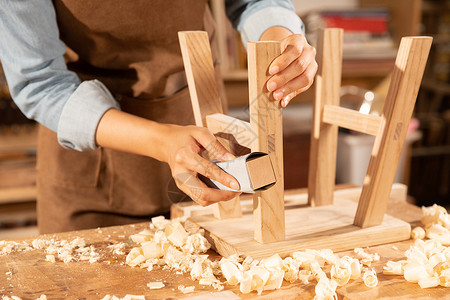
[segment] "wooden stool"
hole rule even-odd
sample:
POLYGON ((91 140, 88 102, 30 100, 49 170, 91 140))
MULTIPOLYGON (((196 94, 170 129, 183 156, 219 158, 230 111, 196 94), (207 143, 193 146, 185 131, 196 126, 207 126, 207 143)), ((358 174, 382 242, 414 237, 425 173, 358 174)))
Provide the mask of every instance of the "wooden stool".
MULTIPOLYGON (((297 250, 308 248, 330 248, 336 251, 409 239, 410 233, 410 224, 385 214, 396 169, 431 44, 431 37, 411 37, 402 39, 382 117, 365 115, 338 106, 342 64, 342 45, 343 31, 339 29, 325 29, 320 35, 317 49, 319 68, 316 78, 316 99, 314 108, 308 193, 308 205, 296 205, 285 210, 285 202, 283 182, 282 115, 280 106, 273 101, 265 86, 268 79, 268 67, 274 58, 280 54, 279 42, 257 42, 248 44, 250 123, 223 115, 217 90, 208 37, 205 32, 180 32, 179 37, 197 126, 206 126, 215 134, 227 134, 236 142, 255 151, 265 152, 270 155, 275 172, 277 183, 267 190, 255 193, 253 197, 253 214, 242 212, 238 199, 216 205, 213 215, 202 215, 190 218, 186 224, 204 228, 207 237, 216 251, 225 257, 237 253, 259 258, 277 253, 283 256, 297 250), (349 199, 354 197, 345 192, 335 193, 335 172, 338 126, 347 128, 376 136, 372 156, 362 190, 359 204, 349 199)), ((226 147, 232 149, 232 141, 224 141, 226 147)), ((306 195, 298 195, 298 198, 306 199, 306 195)))

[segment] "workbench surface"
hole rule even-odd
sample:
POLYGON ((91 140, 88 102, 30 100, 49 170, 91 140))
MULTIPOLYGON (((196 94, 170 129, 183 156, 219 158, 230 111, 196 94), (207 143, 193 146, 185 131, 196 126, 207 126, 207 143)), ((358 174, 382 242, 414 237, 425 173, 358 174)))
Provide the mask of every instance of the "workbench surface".
MULTIPOLYGON (((147 299, 182 298, 203 295, 202 299, 223 298, 229 299, 234 294, 243 299, 251 298, 268 299, 311 299, 315 296, 314 288, 316 280, 306 286, 299 282, 291 284, 283 280, 282 289, 271 291, 264 291, 260 297, 254 292, 247 294, 241 294, 238 286, 225 285, 225 289, 221 293, 208 286, 202 286, 191 280, 189 274, 180 274, 157 267, 152 271, 130 267, 124 264, 126 255, 114 255, 107 246, 123 242, 127 244, 126 251, 134 247, 127 237, 149 226, 148 222, 132 225, 120 226, 39 236, 43 239, 73 240, 77 237, 84 238, 88 245, 93 245, 101 253, 101 260, 92 264, 86 261, 64 263, 60 262, 53 263, 46 261, 44 250, 36 250, 25 252, 16 252, 0 257, 0 295, 11 296, 18 296, 24 299, 35 299, 44 294, 50 299, 101 299, 107 294, 123 297, 127 294, 145 295, 147 299), (150 290, 147 286, 148 282, 162 281, 165 285, 163 289, 150 290), (194 293, 184 294, 178 290, 178 285, 195 286, 194 293)), ((406 282, 402 276, 389 276, 382 273, 383 267, 388 260, 399 260, 404 257, 403 252, 409 248, 413 241, 409 240, 392 244, 371 247, 369 253, 377 252, 381 258, 374 266, 380 283, 374 288, 367 288, 361 279, 351 281, 343 287, 338 287, 337 292, 340 298, 349 299, 372 299, 376 298, 403 299, 450 299, 450 289, 441 287, 422 289, 416 284, 406 282)), ((413 227, 419 225, 421 210, 417 207, 404 202, 390 202, 388 213, 409 222, 413 227)), ((219 259, 218 255, 210 250, 210 257, 219 259)), ((353 253, 349 251, 338 254, 341 255, 353 253)), ((31 242, 33 239, 18 240, 31 242)))

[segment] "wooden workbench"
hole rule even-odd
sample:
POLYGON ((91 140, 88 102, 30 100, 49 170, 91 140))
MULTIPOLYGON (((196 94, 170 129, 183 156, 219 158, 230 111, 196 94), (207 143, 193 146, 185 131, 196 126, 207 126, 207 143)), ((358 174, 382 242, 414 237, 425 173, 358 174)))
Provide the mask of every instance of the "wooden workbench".
MULTIPOLYGON (((128 240, 128 236, 139 231, 148 226, 148 222, 134 225, 121 226, 49 235, 39 237, 44 238, 53 237, 60 240, 81 237, 101 251, 103 259, 96 263, 83 262, 67 263, 60 262, 52 263, 45 261, 45 255, 42 249, 23 253, 15 253, 5 256, 0 256, 0 295, 10 296, 15 295, 27 299, 35 299, 44 294, 50 299, 100 299, 108 294, 122 297, 128 294, 145 295, 147 299, 180 298, 204 295, 203 299, 220 298, 219 295, 212 295, 218 291, 210 287, 201 286, 191 280, 189 274, 180 275, 174 272, 157 268, 150 272, 145 269, 137 269, 124 265, 125 255, 119 257, 114 255, 107 249, 108 245, 125 242, 129 250, 132 246, 128 240), (147 287, 147 282, 162 281, 166 284, 163 289, 151 290, 147 287), (196 286, 194 293, 183 294, 178 289, 178 285, 196 286)), ((337 290, 339 297, 346 299, 393 299, 450 299, 450 289, 441 287, 426 289, 422 289, 416 284, 406 282, 402 276, 387 276, 382 274, 382 267, 389 260, 399 260, 412 243, 411 240, 393 244, 379 246, 370 248, 370 252, 376 252, 381 256, 381 260, 374 265, 379 281, 378 287, 368 289, 363 283, 361 279, 353 281, 337 290)), ((268 299, 309 299, 314 297, 314 291, 315 281, 306 286, 298 282, 291 284, 284 281, 281 290, 265 291, 258 297, 255 292, 248 294, 241 294, 238 286, 225 286, 226 297, 235 294, 243 299, 251 298, 268 299)), ((398 201, 390 203, 388 213, 409 222, 413 227, 418 225, 422 213, 419 208, 407 203, 398 201)), ((210 252, 212 257, 219 258, 216 254, 210 252)))

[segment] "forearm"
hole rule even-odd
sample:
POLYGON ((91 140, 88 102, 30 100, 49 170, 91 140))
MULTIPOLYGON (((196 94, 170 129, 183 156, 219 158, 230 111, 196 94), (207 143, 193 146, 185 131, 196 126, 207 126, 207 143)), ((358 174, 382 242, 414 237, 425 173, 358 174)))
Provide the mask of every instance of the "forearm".
POLYGON ((260 40, 261 41, 281 41, 287 37, 293 34, 291 31, 284 27, 278 26, 274 26, 269 28, 261 35, 260 40))
POLYGON ((162 124, 123 112, 116 109, 110 109, 102 117, 98 125, 96 133, 96 141, 98 146, 109 148, 116 150, 148 156, 158 160, 168 162, 162 150, 167 129, 167 125, 162 124))

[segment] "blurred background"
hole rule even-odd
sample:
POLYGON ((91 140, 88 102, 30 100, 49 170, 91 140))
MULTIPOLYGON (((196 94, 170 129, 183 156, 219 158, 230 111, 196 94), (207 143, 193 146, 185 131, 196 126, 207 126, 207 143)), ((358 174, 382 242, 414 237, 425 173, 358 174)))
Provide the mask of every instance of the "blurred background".
MULTIPOLYGON (((343 71, 341 94, 341 105, 369 114, 380 114, 389 85, 390 77, 401 36, 426 35, 434 38, 429 59, 427 65, 395 181, 409 185, 409 201, 419 206, 436 203, 449 207, 450 203, 450 0, 314 0, 293 0, 296 11, 306 25, 308 42, 314 44, 319 28, 335 27, 344 28, 343 71)), ((11 99, 0 63, 0 239, 37 234, 36 223, 36 153, 37 125, 23 116, 11 99)), ((229 108, 229 115, 248 120, 248 95, 246 61, 246 53, 239 36, 225 17, 223 0, 211 0, 210 5, 217 24, 218 47, 229 108)), ((314 98, 314 87, 296 97, 284 111, 284 132, 285 188, 290 189, 307 187, 307 182, 312 106, 314 98)), ((337 183, 346 183, 361 185, 366 172, 374 137, 341 130, 338 141, 337 183)))

